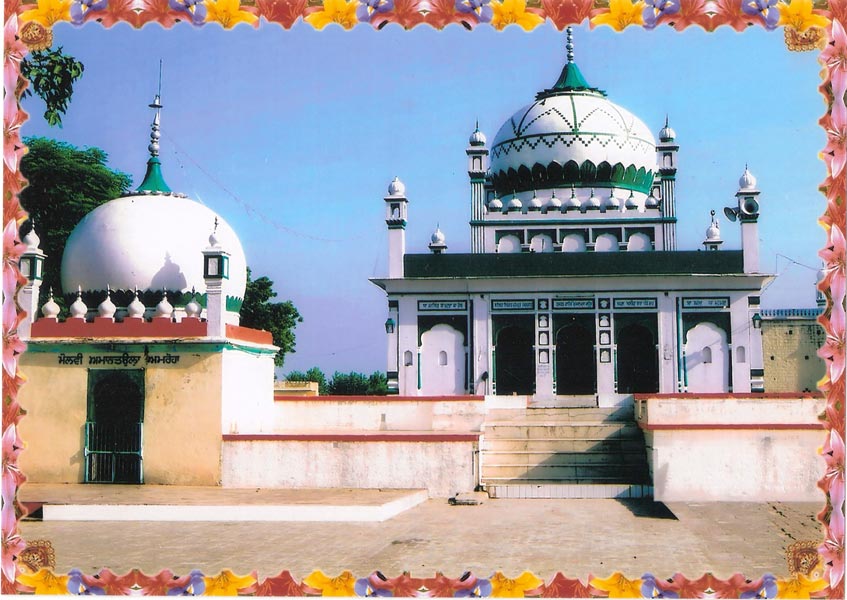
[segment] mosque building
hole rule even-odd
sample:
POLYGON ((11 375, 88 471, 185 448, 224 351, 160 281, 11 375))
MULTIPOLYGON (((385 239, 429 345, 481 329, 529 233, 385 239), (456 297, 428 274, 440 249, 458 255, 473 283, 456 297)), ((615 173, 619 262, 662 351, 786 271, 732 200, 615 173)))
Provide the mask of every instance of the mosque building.
POLYGON ((137 189, 97 207, 82 219, 67 240, 60 271, 69 308, 63 321, 52 293, 44 307, 37 307, 44 258, 35 229, 26 234, 21 269, 28 279, 18 298, 27 316, 18 330, 29 346, 21 362, 29 381, 20 394, 29 414, 19 427, 29 446, 50 452, 27 452, 21 461, 30 481, 218 484, 221 480, 221 433, 263 430, 271 418, 275 346, 269 333, 239 326, 239 311, 246 287, 246 260, 240 241, 230 226, 211 209, 169 188, 162 174, 159 153, 160 100, 158 94, 150 107, 155 109, 146 174, 137 189))
POLYGON ((91 210, 68 237, 60 271, 68 312, 52 298, 38 307, 45 257, 34 229, 25 236, 20 268, 27 281, 17 298, 27 315, 18 330, 29 346, 20 363, 28 381, 19 394, 27 413, 18 430, 27 447, 19 462, 30 483, 131 483, 258 488, 400 488, 439 498, 483 488, 493 497, 595 498, 652 496, 660 501, 816 500, 823 399, 795 387, 814 375, 811 347, 793 348, 807 313, 765 314, 758 297, 772 276, 761 271, 758 254, 759 188, 746 167, 726 216, 741 227, 741 250, 724 250, 714 209, 699 252, 677 249, 676 181, 678 144, 668 121, 655 139, 648 126, 587 82, 575 63, 569 29, 567 61, 558 80, 505 122, 490 145, 477 126, 466 150, 471 192, 471 253, 451 253, 439 228, 424 255, 405 252, 409 205, 404 184, 395 177, 384 199, 389 240, 387 277, 371 280, 387 293, 387 375, 393 395, 351 398, 275 392, 272 335, 239 325, 248 264, 238 236, 220 215, 166 185, 159 157, 160 97, 156 95, 146 175, 137 189, 91 210), (777 381, 785 394, 767 395, 762 334, 770 328, 780 338, 768 346, 769 366, 789 356, 809 374, 777 381))
POLYGON ((603 406, 621 404, 634 393, 737 393, 763 391, 763 366, 759 293, 771 277, 760 269, 758 251, 759 192, 755 178, 745 166, 735 194, 738 204, 725 212, 741 226, 742 250, 722 250, 719 225, 713 213, 701 251, 682 251, 677 248, 676 180, 678 144, 668 122, 658 133, 658 144, 646 124, 587 82, 573 58, 573 43, 569 36, 566 63, 557 81, 505 121, 490 146, 478 126, 471 135, 466 153, 471 192, 471 253, 448 254, 444 233, 436 229, 428 254, 406 254, 404 237, 409 208, 404 185, 395 177, 384 200, 389 234, 388 277, 372 280, 388 294, 388 378, 399 395, 473 394, 530 396, 537 402, 549 402, 557 398, 603 406))

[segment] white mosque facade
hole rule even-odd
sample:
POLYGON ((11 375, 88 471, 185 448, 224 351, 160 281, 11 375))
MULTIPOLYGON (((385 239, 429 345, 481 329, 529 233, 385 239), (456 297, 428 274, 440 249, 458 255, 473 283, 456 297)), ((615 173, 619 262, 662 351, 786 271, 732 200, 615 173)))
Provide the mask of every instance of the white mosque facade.
POLYGON ((587 83, 573 59, 570 45, 568 61, 555 85, 538 93, 534 101, 507 119, 490 145, 477 127, 466 150, 471 192, 471 253, 450 254, 440 228, 433 234, 429 254, 407 254, 404 240, 409 205, 403 184, 395 178, 385 198, 389 242, 388 277, 373 280, 388 294, 388 380, 400 395, 466 394, 530 396, 534 401, 548 403, 558 398, 604 406, 631 403, 633 393, 747 393, 764 391, 759 294, 771 277, 759 268, 757 231, 759 190, 752 174, 745 167, 728 214, 741 223, 742 250, 722 250, 719 226, 713 214, 701 252, 677 250, 676 207, 677 142, 675 132, 665 123, 657 143, 646 124, 587 83))

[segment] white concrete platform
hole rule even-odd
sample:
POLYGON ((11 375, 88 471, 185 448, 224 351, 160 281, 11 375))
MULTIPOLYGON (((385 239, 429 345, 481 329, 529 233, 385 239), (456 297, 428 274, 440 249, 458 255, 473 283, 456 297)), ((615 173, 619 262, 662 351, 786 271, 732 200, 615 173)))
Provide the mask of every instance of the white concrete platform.
POLYGON ((164 521, 187 522, 380 522, 388 520, 428 500, 427 490, 271 489, 194 488, 171 486, 77 485, 54 485, 26 484, 21 493, 22 501, 32 509, 41 508, 43 521, 164 521))

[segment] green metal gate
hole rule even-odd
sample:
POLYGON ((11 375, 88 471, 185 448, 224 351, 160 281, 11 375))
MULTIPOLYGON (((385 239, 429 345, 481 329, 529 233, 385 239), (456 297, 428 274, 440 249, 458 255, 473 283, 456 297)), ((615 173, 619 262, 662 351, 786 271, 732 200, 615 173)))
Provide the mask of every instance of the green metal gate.
POLYGON ((143 423, 100 423, 88 420, 85 425, 85 483, 143 483, 142 443, 143 439, 143 423))

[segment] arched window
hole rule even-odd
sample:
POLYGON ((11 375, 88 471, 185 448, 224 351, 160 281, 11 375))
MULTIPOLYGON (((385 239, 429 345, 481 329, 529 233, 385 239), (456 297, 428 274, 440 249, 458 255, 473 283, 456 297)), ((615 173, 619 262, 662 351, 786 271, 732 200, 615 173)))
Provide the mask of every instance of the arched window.
POLYGON ((413 363, 413 353, 408 350, 404 352, 404 366, 411 366, 413 363))
POLYGON ((537 253, 545 253, 553 251, 553 247, 552 238, 545 234, 534 235, 531 241, 530 250, 537 253))
POLYGON ((447 366, 448 362, 447 356, 447 352, 443 350, 439 352, 439 357, 438 362, 440 366, 447 366))
POLYGON ((598 236, 595 241, 595 252, 614 252, 619 251, 618 240, 613 234, 605 233, 598 236))
POLYGON ((744 346, 739 346, 736 350, 736 363, 746 363, 746 350, 744 346))
POLYGON ((628 240, 627 247, 627 251, 648 251, 652 250, 652 243, 648 235, 639 232, 631 235, 628 240))
POLYGON ((499 241, 497 245, 497 253, 517 253, 521 252, 521 244, 519 238, 514 235, 504 235, 499 241))
POLYGON ((585 240, 581 235, 575 234, 570 234, 565 236, 562 242, 562 252, 580 252, 585 251, 585 240))
POLYGON ((712 363, 712 351, 710 347, 707 346, 702 349, 702 361, 704 364, 708 364, 712 363))

